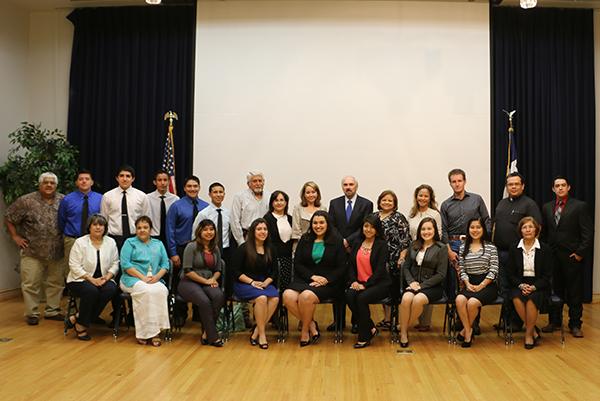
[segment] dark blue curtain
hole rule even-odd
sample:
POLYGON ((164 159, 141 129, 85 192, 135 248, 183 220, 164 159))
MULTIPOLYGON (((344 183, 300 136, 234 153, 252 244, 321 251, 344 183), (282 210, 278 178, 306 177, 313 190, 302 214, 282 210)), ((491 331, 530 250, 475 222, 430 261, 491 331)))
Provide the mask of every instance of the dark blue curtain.
POLYGON ((68 140, 80 148, 80 165, 94 172, 100 192, 115 187, 115 170, 122 164, 131 164, 136 170, 136 187, 146 192, 152 189, 153 172, 160 167, 168 124, 162 119, 166 111, 174 110, 180 118, 175 124, 175 148, 177 183, 181 187, 183 178, 192 172, 193 106, 193 84, 195 37, 195 5, 187 6, 86 8, 74 10, 68 17, 75 27, 71 66, 68 132, 68 140))
MULTIPOLYGON (((492 194, 495 205, 502 198, 506 167, 508 121, 502 110, 517 110, 514 122, 519 171, 526 176, 526 193, 541 205, 554 198, 551 188, 553 176, 560 174, 568 177, 572 188, 571 193, 574 197, 586 201, 593 212, 595 195, 595 108, 593 10, 538 8, 530 10, 507 7, 491 7, 492 124, 492 194)), ((592 289, 591 257, 587 261, 586 298, 591 301, 592 289)))

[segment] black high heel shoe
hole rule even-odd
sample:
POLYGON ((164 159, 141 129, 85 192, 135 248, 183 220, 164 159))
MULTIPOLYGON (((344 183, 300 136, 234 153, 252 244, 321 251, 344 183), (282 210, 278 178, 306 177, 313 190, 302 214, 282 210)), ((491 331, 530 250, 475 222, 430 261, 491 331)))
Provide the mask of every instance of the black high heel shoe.
POLYGON ((318 324, 315 320, 314 322, 315 324, 315 328, 317 332, 317 334, 313 335, 311 338, 312 343, 317 343, 321 336, 321 335, 318 324))
POLYGON ((409 346, 408 335, 407 336, 407 340, 406 342, 402 342, 400 339, 400 344, 401 348, 407 348, 409 346))
POLYGON ((542 337, 541 334, 541 330, 536 326, 534 326, 534 329, 537 335, 538 336, 534 337, 534 346, 539 346, 541 342, 542 337))
POLYGON ((265 350, 269 348, 269 346, 268 342, 266 343, 258 343, 259 348, 265 350))
POLYGON ((73 326, 76 333, 76 336, 78 340, 85 341, 90 341, 91 339, 91 335, 90 337, 88 333, 87 335, 87 329, 79 330, 77 329, 76 322, 73 326))
MULTIPOLYGON (((212 346, 215 347, 223 347, 224 345, 224 343, 222 339, 219 339, 209 344, 212 346)), ((208 345, 208 342, 207 343, 208 345)))
POLYGON ((371 340, 364 342, 358 342, 353 345, 353 348, 356 349, 362 349, 367 347, 371 345, 371 340))
POLYGON ((249 341, 252 346, 255 346, 259 344, 257 339, 253 338, 254 330, 256 329, 256 325, 254 325, 250 331, 250 337, 249 341))

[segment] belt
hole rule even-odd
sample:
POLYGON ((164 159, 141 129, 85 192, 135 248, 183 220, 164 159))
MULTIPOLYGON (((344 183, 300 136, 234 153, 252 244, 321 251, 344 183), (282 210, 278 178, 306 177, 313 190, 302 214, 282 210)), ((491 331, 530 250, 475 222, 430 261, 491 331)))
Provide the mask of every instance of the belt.
POLYGON ((467 237, 464 235, 449 235, 448 238, 449 241, 454 241, 461 240, 461 241, 465 239, 467 237))

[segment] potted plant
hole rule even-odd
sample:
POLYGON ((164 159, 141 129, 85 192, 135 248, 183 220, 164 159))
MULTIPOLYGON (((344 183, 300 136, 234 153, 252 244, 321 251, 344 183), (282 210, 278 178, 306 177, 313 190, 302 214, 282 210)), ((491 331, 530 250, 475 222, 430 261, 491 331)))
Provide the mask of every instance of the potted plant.
POLYGON ((78 150, 68 142, 64 133, 58 129, 50 130, 41 128, 41 124, 35 124, 23 122, 19 128, 8 135, 12 147, 9 152, 6 163, 0 167, 0 187, 3 192, 4 201, 8 205, 21 196, 35 190, 38 186, 38 178, 41 173, 49 171, 55 173, 59 179, 58 192, 68 194, 74 187, 74 177, 78 169, 78 150))

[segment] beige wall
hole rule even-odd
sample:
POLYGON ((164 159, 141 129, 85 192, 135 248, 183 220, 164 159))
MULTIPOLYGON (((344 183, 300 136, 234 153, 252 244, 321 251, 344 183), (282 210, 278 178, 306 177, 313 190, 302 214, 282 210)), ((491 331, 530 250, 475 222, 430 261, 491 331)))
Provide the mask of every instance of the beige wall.
MULTIPOLYGON (((41 123, 49 129, 58 128, 67 131, 68 85, 72 31, 70 22, 64 19, 68 12, 64 10, 32 13, 10 3, 0 2, 0 127, 0 163, 5 162, 10 146, 7 134, 17 129, 21 121, 41 123)), ((18 263, 18 251, 3 228, 0 233, 0 291, 19 288, 19 277, 15 270, 18 263)), ((0 199, 0 213, 4 216, 5 204, 0 199)))

